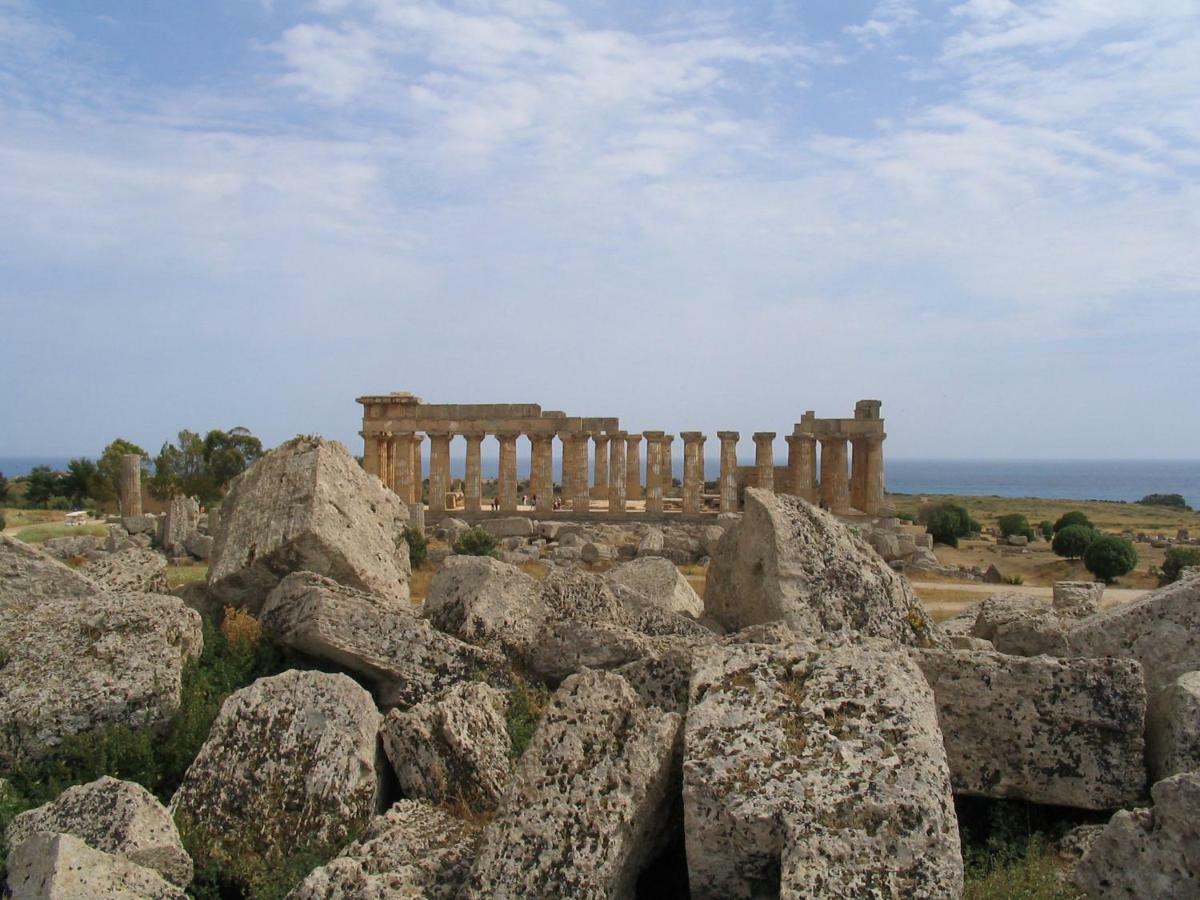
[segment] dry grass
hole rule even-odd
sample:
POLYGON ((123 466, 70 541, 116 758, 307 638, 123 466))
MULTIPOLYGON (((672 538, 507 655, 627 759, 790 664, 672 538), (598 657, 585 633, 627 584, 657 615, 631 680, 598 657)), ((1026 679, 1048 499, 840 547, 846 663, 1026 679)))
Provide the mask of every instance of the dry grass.
POLYGON ((440 564, 427 563, 426 565, 412 572, 409 579, 410 599, 413 604, 418 604, 424 601, 433 577, 440 568, 440 564))
POLYGON ((932 502, 951 501, 962 505, 984 526, 995 525, 998 517, 1007 513, 1023 513, 1035 528, 1042 521, 1055 521, 1067 511, 1082 510, 1099 529, 1115 532, 1125 531, 1166 534, 1172 538, 1179 527, 1200 530, 1200 512, 1106 501, 1090 501, 1035 498, 1010 498, 991 496, 927 495, 891 494, 888 499, 898 512, 916 514, 921 506, 932 502))
POLYGON ((544 580, 548 575, 550 571, 550 567, 544 563, 534 562, 523 562, 518 567, 521 571, 539 581, 544 580))
POLYGON ((65 514, 62 510, 46 510, 24 509, 12 507, 5 507, 0 509, 7 524, 6 529, 13 529, 33 525, 51 523, 61 523, 65 514))
POLYGON ((207 579, 208 567, 206 563, 191 564, 175 566, 175 565, 168 566, 166 574, 169 587, 173 589, 183 585, 202 582, 207 579))
POLYGON ((233 607, 225 606, 221 627, 222 634, 230 645, 236 648, 252 650, 257 646, 262 637, 262 627, 258 620, 245 611, 233 607))

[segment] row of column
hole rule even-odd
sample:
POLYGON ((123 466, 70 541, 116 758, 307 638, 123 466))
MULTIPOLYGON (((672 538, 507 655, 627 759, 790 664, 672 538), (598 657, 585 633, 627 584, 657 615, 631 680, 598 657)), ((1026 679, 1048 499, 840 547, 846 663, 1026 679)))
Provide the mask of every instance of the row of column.
MULTIPOLYGON (((643 499, 640 459, 640 441, 646 440, 645 510, 652 515, 663 511, 664 497, 673 484, 672 447, 675 437, 660 431, 647 431, 640 435, 618 432, 611 434, 563 433, 562 495, 574 510, 588 511, 591 499, 607 499, 610 513, 623 514, 629 501, 643 499), (589 440, 595 443, 594 478, 589 478, 589 440)), ((858 437, 792 434, 785 437, 789 447, 786 484, 778 487, 841 515, 853 508, 877 515, 884 502, 882 435, 858 437), (817 474, 817 442, 821 442, 819 496, 817 474), (853 445, 853 469, 849 471, 848 443, 853 445)), ((366 436, 365 467, 410 504, 422 499, 421 434, 409 432, 366 436)), ((686 514, 700 513, 705 475, 703 432, 681 432, 684 448, 682 511, 686 514)), ((540 513, 553 510, 553 434, 529 435, 531 443, 530 492, 540 513)), ((430 511, 444 512, 451 483, 449 449, 452 432, 430 432, 430 511)), ((719 496, 721 512, 738 511, 738 432, 723 431, 716 434, 720 442, 719 496)), ((499 504, 501 511, 517 511, 517 441, 519 433, 496 433, 499 444, 499 504)), ((468 432, 465 474, 465 510, 478 511, 482 508, 481 447, 485 432, 468 432)), ((775 491, 774 432, 754 432, 756 485, 775 491)))

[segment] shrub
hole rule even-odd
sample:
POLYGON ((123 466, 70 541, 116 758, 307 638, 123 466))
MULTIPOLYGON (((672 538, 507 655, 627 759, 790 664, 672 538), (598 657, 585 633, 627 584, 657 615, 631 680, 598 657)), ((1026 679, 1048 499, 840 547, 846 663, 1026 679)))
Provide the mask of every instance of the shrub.
POLYGON ((1077 511, 1072 511, 1063 515, 1054 523, 1053 528, 1055 533, 1067 527, 1075 525, 1079 525, 1090 528, 1094 526, 1083 512, 1077 511))
POLYGON ((1053 523, 1047 520, 1043 520, 1039 525, 1040 532, 1045 540, 1051 540, 1054 533, 1053 523))
POLYGON ((1025 515, 1018 513, 1010 513, 999 517, 997 523, 1002 536, 1019 535, 1027 537, 1031 541, 1035 540, 1035 535, 1025 515))
POLYGON ((896 513, 896 517, 900 520, 909 523, 913 523, 916 521, 916 517, 913 513, 906 511, 901 511, 896 513))
POLYGON ((483 528, 477 526, 466 529, 460 533, 453 545, 453 550, 456 554, 478 556, 497 556, 497 539, 483 528))
POLYGON ((511 747, 510 754, 513 759, 519 758, 524 752, 531 740, 548 699, 548 694, 544 688, 530 686, 521 681, 517 681, 516 685, 509 691, 506 715, 506 724, 511 747))
POLYGON ((1003 575, 1002 578, 1003 583, 1010 585, 1023 585, 1024 581, 1023 575, 1019 574, 1011 574, 1009 575, 1003 575))
POLYGON ((1078 524, 1072 524, 1056 530, 1052 542, 1052 547, 1054 554, 1071 559, 1079 559, 1083 557, 1091 543, 1096 539, 1097 533, 1092 527, 1078 524))
POLYGON ((253 652, 258 646, 263 634, 261 625, 258 620, 247 612, 233 607, 225 606, 221 628, 222 635, 231 649, 240 652, 253 652))
POLYGON ((958 539, 979 528, 978 523, 972 520, 965 508, 958 504, 948 501, 933 506, 922 508, 921 516, 926 525, 927 531, 936 542, 956 547, 958 539))
POLYGON ((1156 494, 1148 494, 1136 502, 1142 505, 1158 506, 1175 508, 1185 510, 1190 510, 1190 507, 1183 496, 1177 493, 1167 494, 1156 494))
POLYGON ((1180 578, 1183 568, 1191 566, 1200 566, 1200 547, 1182 547, 1176 546, 1167 550, 1161 570, 1160 580, 1164 584, 1176 581, 1180 578))
POLYGON ((423 532, 411 526, 405 526, 402 535, 408 546, 411 565, 412 569, 418 569, 424 565, 427 559, 428 544, 423 532))
POLYGON ((1095 538, 1088 547, 1084 555, 1084 563, 1089 572, 1106 582, 1110 582, 1116 578, 1131 572, 1139 560, 1136 550, 1131 542, 1114 535, 1102 535, 1095 538))

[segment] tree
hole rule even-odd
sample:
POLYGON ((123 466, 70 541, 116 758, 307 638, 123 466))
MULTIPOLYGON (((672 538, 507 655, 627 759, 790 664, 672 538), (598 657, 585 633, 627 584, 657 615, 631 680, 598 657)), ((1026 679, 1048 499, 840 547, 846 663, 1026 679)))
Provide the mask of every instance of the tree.
POLYGON ((1060 517, 1054 524, 1053 528, 1055 532, 1074 525, 1079 525, 1091 528, 1092 524, 1085 514, 1079 511, 1071 511, 1060 517))
POLYGON ((224 490, 232 479, 243 472, 263 455, 263 448, 260 440, 247 429, 238 425, 227 432, 212 430, 205 436, 203 455, 210 476, 220 490, 224 490))
POLYGON ((978 523, 971 519, 966 509, 958 504, 947 501, 939 504, 923 508, 919 516, 926 523, 927 531, 936 542, 956 547, 959 538, 979 529, 978 523))
POLYGON ((1025 536, 1031 541, 1035 539, 1035 535, 1025 515, 1018 513, 1010 513, 999 517, 997 523, 1002 536, 1019 535, 1025 536))
POLYGON ((403 529, 402 535, 408 546, 411 567, 414 571, 424 565, 427 559, 428 549, 428 544, 423 532, 416 528, 406 525, 403 529))
POLYGON ((164 443, 154 462, 155 472, 150 484, 152 494, 162 499, 177 495, 194 496, 207 503, 220 499, 231 480, 243 471, 263 454, 261 442, 243 427, 236 427, 227 432, 212 429, 202 439, 198 433, 185 430, 178 433, 176 444, 164 443))
POLYGON ((1049 540, 1053 537, 1054 531, 1053 524, 1048 520, 1044 520, 1039 524, 1039 528, 1044 539, 1049 540))
POLYGON ((1136 550, 1131 542, 1114 535, 1102 535, 1095 538, 1088 547, 1084 556, 1084 563, 1089 572, 1107 583, 1133 570, 1139 560, 1136 550))
POLYGON ((46 507, 53 498, 64 496, 63 483, 64 477, 63 473, 53 471, 49 466, 41 465, 33 468, 27 477, 26 482, 25 500, 30 507, 46 507))
POLYGON ((1078 559, 1083 558, 1088 548, 1097 536, 1096 530, 1088 526, 1073 523, 1055 531, 1052 543, 1053 552, 1057 555, 1071 559, 1078 559))
POLYGON ((69 499, 74 505, 81 506, 88 497, 95 497, 97 493, 103 493, 101 482, 102 477, 96 462, 88 458, 79 457, 69 460, 67 472, 61 481, 61 493, 69 499))
POLYGON ((149 460, 146 451, 139 446, 122 438, 116 438, 105 447, 97 463, 101 475, 97 487, 98 493, 93 495, 94 499, 101 502, 111 500, 119 495, 121 473, 122 457, 129 454, 135 454, 142 458, 141 466, 145 474, 149 469, 149 460))
POLYGON ((0 503, 7 502, 9 498, 9 483, 6 477, 0 471, 0 503))
POLYGON ((1147 495, 1135 502, 1142 505, 1159 506, 1190 510, 1191 508, 1186 502, 1185 498, 1181 495, 1177 493, 1167 494, 1160 494, 1156 493, 1147 495))
POLYGON ((497 543, 496 538, 483 528, 476 526, 464 530, 460 533, 453 546, 453 552, 460 555, 483 556, 495 556, 497 543))
POLYGON ((1200 566, 1200 547, 1186 547, 1176 546, 1168 549, 1165 555, 1164 562, 1161 568, 1161 580, 1164 585, 1179 580, 1184 568, 1192 566, 1200 566))

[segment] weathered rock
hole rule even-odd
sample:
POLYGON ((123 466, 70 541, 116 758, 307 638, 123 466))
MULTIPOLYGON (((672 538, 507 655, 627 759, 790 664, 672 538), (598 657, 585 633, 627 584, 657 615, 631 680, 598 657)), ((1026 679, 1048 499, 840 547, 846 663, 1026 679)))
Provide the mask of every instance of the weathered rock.
POLYGON ((688 866, 693 898, 805 897, 960 897, 964 881, 957 823, 933 695, 916 665, 891 642, 874 641, 825 649, 799 641, 782 645, 726 644, 697 652, 686 725, 683 792, 688 866))
POLYGON ((102 547, 101 539, 93 535, 85 534, 81 535, 51 538, 42 543, 42 548, 45 553, 59 560, 68 560, 84 556, 102 547))
POLYGON ((411 706, 456 683, 480 675, 502 684, 508 682, 508 666, 502 655, 486 648, 473 646, 442 633, 393 600, 374 596, 310 572, 295 572, 283 579, 271 594, 261 612, 262 627, 284 645, 313 657, 329 660, 363 676, 374 685, 381 706, 411 706))
POLYGON ((731 630, 781 619, 804 637, 843 633, 890 639, 913 646, 946 646, 946 641, 913 594, 910 585, 833 516, 796 497, 750 488, 745 491, 744 513, 739 524, 728 529, 708 569, 704 612, 731 630))
POLYGON ((1129 660, 1029 658, 979 651, 920 651, 915 656, 934 693, 955 792, 996 798, 1015 797, 1041 803, 1097 810, 1110 809, 1135 801, 1144 792, 1143 743, 1145 696, 1139 665, 1129 660))
POLYGON ((479 527, 498 538, 511 537, 529 537, 535 534, 534 524, 528 517, 516 516, 485 519, 479 523, 479 527))
POLYGON ((524 656, 534 644, 540 624, 546 615, 539 582, 513 566, 487 557, 455 556, 449 557, 430 583, 424 605, 424 613, 438 629, 468 642, 485 646, 492 646, 519 657, 524 656))
POLYGON ((682 714, 686 711, 695 647, 681 643, 653 653, 619 667, 614 671, 626 680, 638 695, 644 705, 656 707, 666 712, 676 712, 682 714))
POLYGON ((1007 542, 1010 546, 1019 547, 1024 547, 1028 545, 1029 541, 1028 537, 1024 535, 1009 535, 1007 538, 1007 542))
POLYGON ((544 521, 537 524, 537 534, 548 541, 554 541, 558 540, 560 531, 563 527, 562 523, 550 521, 544 521))
POLYGON ((987 584, 1000 584, 1004 582, 1004 575, 995 564, 990 564, 982 577, 982 581, 987 584))
POLYGON ((616 674, 587 671, 568 678, 552 698, 526 752, 522 755, 495 819, 484 830, 464 896, 472 897, 632 897, 639 870, 663 847, 672 805, 669 799, 677 788, 680 716, 643 706, 626 681, 616 674))
POLYGON ((121 518, 121 526, 131 535, 145 534, 152 535, 156 534, 158 530, 158 520, 152 515, 129 516, 121 518))
POLYGON ((1099 611, 1105 585, 1101 582, 1060 581, 1054 583, 1052 604, 1055 610, 1071 616, 1084 616, 1093 614, 1099 611))
POLYGON ((171 816, 152 794, 139 785, 105 776, 96 781, 69 788, 51 802, 16 816, 9 825, 6 835, 10 848, 15 848, 35 833, 61 833, 71 835, 96 850, 124 857, 133 863, 151 869, 181 888, 191 883, 193 871, 192 861, 184 849, 171 816))
POLYGON ((665 541, 663 532, 660 529, 651 527, 647 529, 646 533, 638 543, 637 554, 640 557, 657 555, 664 549, 665 541))
POLYGON ((346 675, 294 670, 255 682, 227 697, 199 753, 187 771, 170 807, 179 825, 196 843, 196 862, 261 855, 268 863, 299 847, 321 847, 335 845, 367 823, 377 806, 376 741, 381 717, 368 693, 346 675))
POLYGON ((553 549, 550 555, 551 560, 557 563, 564 564, 568 564, 580 561, 582 557, 580 548, 572 546, 560 546, 553 549))
POLYGON ((89 598, 102 590, 99 584, 32 546, 9 536, 0 534, 0 609, 11 605, 29 607, 60 598, 89 598))
POLYGON ((166 560, 160 553, 135 547, 102 558, 84 565, 79 571, 102 586, 105 590, 119 592, 141 592, 165 594, 170 592, 166 575, 167 565, 166 560))
POLYGON ((381 730, 383 748, 396 776, 402 794, 407 798, 428 800, 439 804, 460 802, 479 814, 497 806, 509 775, 511 746, 506 723, 507 694, 479 682, 464 682, 407 711, 393 710, 385 717, 381 730))
POLYGON ((211 556, 215 543, 215 537, 194 531, 186 537, 183 545, 186 553, 200 560, 208 560, 211 556))
POLYGON ((670 561, 661 558, 647 557, 625 563, 609 571, 605 576, 606 582, 629 611, 634 612, 645 607, 655 607, 669 612, 698 617, 703 614, 703 602, 685 577, 670 561))
POLYGON ((187 900, 184 891, 164 879, 154 870, 138 865, 123 857, 96 850, 70 834, 37 833, 13 849, 8 858, 8 885, 12 900, 79 900, 110 897, 114 900, 187 900))
POLYGON ((103 550, 108 553, 117 553, 136 546, 132 541, 129 534, 125 529, 118 525, 113 525, 108 528, 108 532, 104 539, 103 550))
POLYGON ((872 530, 869 534, 867 540, 871 547, 887 562, 901 558, 898 536, 892 533, 879 530, 872 530))
POLYGON ((606 544, 590 542, 583 545, 580 551, 580 558, 585 562, 591 563, 610 560, 616 558, 616 550, 611 546, 606 544))
POLYGON ((408 506, 374 477, 367 474, 339 443, 299 436, 270 452, 234 480, 222 507, 222 522, 212 554, 208 580, 211 591, 223 602, 257 614, 271 589, 288 573, 302 570, 316 572, 352 587, 402 603, 408 602, 409 553, 401 532, 408 521, 408 506))
POLYGON ((166 511, 159 521, 158 545, 168 557, 181 557, 186 555, 185 543, 189 534, 196 531, 199 521, 199 505, 194 498, 175 496, 171 500, 166 511))
POLYGON ((428 900, 457 900, 470 863, 474 834, 468 825, 427 803, 415 800, 399 800, 383 815, 372 819, 363 834, 327 864, 316 869, 288 896, 288 900, 387 900, 405 898, 428 900))
POLYGON ((1200 897, 1200 825, 1195 812, 1200 808, 1200 773, 1190 772, 1159 781, 1151 790, 1154 805, 1152 809, 1121 810, 1115 814, 1103 832, 1095 839, 1075 870, 1074 882, 1090 898, 1170 898, 1177 900, 1200 897))
POLYGON ((59 597, 53 601, 0 604, 0 648, 4 648, 4 663, 0 668, 0 769, 44 753, 67 736, 109 726, 154 727, 167 721, 179 706, 182 668, 187 659, 199 654, 203 644, 201 617, 174 597, 154 594, 98 592, 88 597, 59 597))
POLYGON ((1146 716, 1146 761, 1151 783, 1185 772, 1200 770, 1200 671, 1185 673, 1159 692, 1149 703, 1146 716))
POLYGON ((725 529, 719 526, 714 526, 710 525, 703 528, 700 539, 703 546, 703 551, 706 556, 711 557, 715 552, 720 540, 724 536, 725 529))
POLYGON ((987 598, 974 609, 976 618, 970 632, 971 636, 989 641, 1002 653, 1020 656, 1050 655, 1063 657, 1070 656, 1067 631, 1074 620, 1053 609, 1043 600, 1026 594, 1010 593, 998 593, 987 598))

